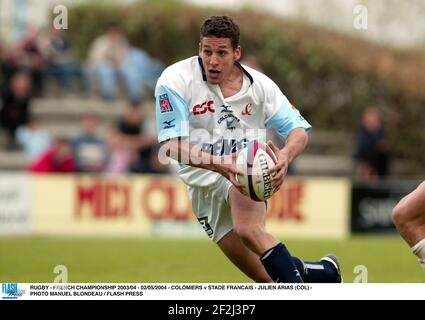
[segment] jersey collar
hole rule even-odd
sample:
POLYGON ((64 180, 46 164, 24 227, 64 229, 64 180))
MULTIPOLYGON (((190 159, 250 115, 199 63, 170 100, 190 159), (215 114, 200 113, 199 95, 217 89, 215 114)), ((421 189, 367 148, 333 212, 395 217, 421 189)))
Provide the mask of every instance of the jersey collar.
MULTIPOLYGON (((244 73, 249 79, 250 80, 250 84, 251 86, 254 82, 254 80, 250 73, 237 61, 235 61, 235 64, 239 66, 244 73)), ((202 72, 202 75, 203 81, 207 81, 207 79, 203 65, 203 63, 202 58, 198 56, 198 62, 202 72)))

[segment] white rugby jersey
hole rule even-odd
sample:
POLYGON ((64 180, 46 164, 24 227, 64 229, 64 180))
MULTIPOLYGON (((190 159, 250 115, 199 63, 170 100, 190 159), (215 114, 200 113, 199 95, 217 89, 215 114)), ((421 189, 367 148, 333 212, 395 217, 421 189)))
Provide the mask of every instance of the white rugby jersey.
MULTIPOLYGON (((156 102, 156 120, 159 142, 179 137, 187 137, 192 144, 200 145, 203 151, 215 155, 224 155, 232 153, 244 147, 249 140, 256 139, 265 141, 265 128, 273 128, 284 140, 294 128, 303 128, 307 131, 311 131, 311 126, 290 103, 275 83, 265 75, 251 68, 238 64, 243 71, 243 84, 241 90, 233 96, 224 98, 219 86, 208 83, 204 72, 201 58, 195 56, 169 66, 162 74, 157 83, 155 92, 156 102)), ((218 173, 198 168, 183 165, 178 175, 189 185, 198 186, 205 186, 215 182, 218 173)))

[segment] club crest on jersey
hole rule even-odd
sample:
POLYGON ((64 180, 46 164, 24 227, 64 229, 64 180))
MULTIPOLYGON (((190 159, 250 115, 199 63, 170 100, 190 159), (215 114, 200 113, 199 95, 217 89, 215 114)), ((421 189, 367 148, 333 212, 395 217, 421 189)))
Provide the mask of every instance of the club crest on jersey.
POLYGON ((225 119, 226 121, 226 125, 227 129, 232 130, 233 130, 236 128, 236 124, 241 121, 240 120, 239 118, 235 116, 231 108, 231 106, 223 105, 219 107, 221 108, 221 114, 224 114, 219 118, 218 123, 219 124, 221 124, 225 119))
POLYGON ((169 113, 174 111, 174 110, 170 102, 167 94, 163 94, 159 96, 159 100, 160 110, 161 113, 169 113))
POLYGON ((252 115, 252 103, 248 103, 245 107, 241 113, 242 116, 252 115))

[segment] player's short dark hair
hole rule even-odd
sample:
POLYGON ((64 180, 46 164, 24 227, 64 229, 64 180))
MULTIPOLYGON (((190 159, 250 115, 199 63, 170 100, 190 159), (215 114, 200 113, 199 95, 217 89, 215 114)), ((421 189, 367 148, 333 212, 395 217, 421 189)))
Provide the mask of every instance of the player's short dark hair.
POLYGON ((228 16, 212 16, 203 22, 200 33, 201 42, 203 37, 204 37, 230 38, 233 49, 236 49, 239 44, 240 33, 240 29, 238 25, 235 20, 228 16))

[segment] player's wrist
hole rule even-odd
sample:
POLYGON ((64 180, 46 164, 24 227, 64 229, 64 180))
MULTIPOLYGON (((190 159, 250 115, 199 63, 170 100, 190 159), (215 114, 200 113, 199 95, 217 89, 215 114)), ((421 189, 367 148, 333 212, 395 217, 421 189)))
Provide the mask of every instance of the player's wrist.
POLYGON ((288 163, 292 160, 290 154, 289 150, 288 150, 285 148, 284 148, 279 151, 279 160, 283 160, 283 161, 288 163))
POLYGON ((232 172, 232 159, 231 157, 217 156, 212 156, 211 159, 211 163, 207 165, 206 169, 216 172, 222 175, 227 178, 228 178, 229 174, 229 172, 232 172))
POLYGON ((212 171, 218 171, 218 167, 215 162, 216 161, 214 156, 208 155, 208 157, 204 157, 202 162, 200 163, 199 167, 212 171))

